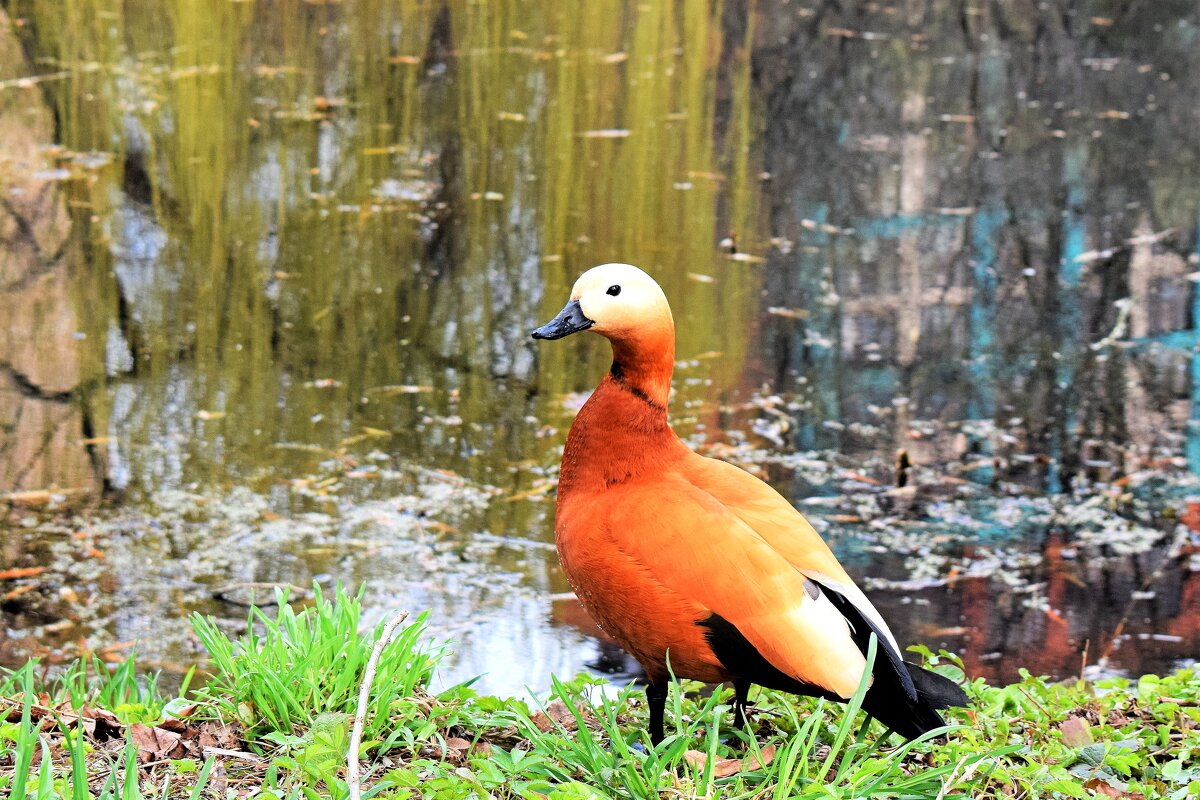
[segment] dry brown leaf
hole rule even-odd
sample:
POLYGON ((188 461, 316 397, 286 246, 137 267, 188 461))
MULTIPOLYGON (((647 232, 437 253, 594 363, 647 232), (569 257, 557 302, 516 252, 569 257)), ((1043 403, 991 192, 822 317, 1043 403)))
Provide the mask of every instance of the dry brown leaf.
POLYGON ((1114 798, 1122 800, 1145 800, 1145 796, 1140 793, 1129 792, 1123 791, 1112 786, 1100 778, 1092 778, 1084 783, 1084 788, 1092 790, 1099 797, 1103 797, 1114 798))
POLYGON ((223 723, 215 721, 205 721, 199 725, 199 745, 201 749, 213 747, 232 750, 239 749, 240 742, 235 728, 223 723))
POLYGON ((164 719, 162 722, 158 723, 157 727, 180 735, 187 738, 195 738, 199 734, 198 730, 189 725, 185 721, 178 719, 164 719))
POLYGON ((181 745, 181 734, 158 727, 150 727, 139 722, 130 727, 130 736, 138 748, 138 760, 144 763, 169 758, 183 757, 187 750, 181 745))
POLYGON ((1087 722, 1079 716, 1072 716, 1059 725, 1063 742, 1072 748, 1077 748, 1092 744, 1094 740, 1087 722))
MULTIPOLYGON (((577 730, 578 726, 577 720, 571 710, 561 699, 555 698, 545 709, 534 714, 531 719, 541 732, 548 732, 554 728, 556 723, 569 732, 577 730)), ((595 720, 585 705, 580 704, 578 710, 586 723, 595 720)))
POLYGON ((124 740, 123 725, 114 714, 106 710, 94 708, 86 705, 80 711, 80 719, 87 734, 98 742, 103 742, 113 739, 124 740))
POLYGON ((178 720, 188 718, 194 714, 198 706, 199 705, 194 703, 169 712, 168 722, 172 719, 178 720))
POLYGON ((470 745, 469 741, 460 737, 452 737, 445 740, 445 746, 441 751, 439 755, 441 758, 451 763, 458 764, 465 762, 470 745))
MULTIPOLYGON (((564 726, 576 724, 576 718, 574 713, 560 700, 556 699, 549 706, 549 713, 564 726)), ((596 721, 586 705, 580 702, 576 709, 583 718, 585 724, 596 721)))
MULTIPOLYGON (((717 759, 713 762, 712 773, 714 777, 727 777, 742 771, 753 771, 770 764, 773 760, 776 750, 776 745, 772 744, 761 749, 762 760, 752 754, 742 759, 733 758, 717 759)), ((707 754, 697 750, 689 750, 684 753, 684 758, 687 763, 703 769, 708 760, 707 754)))

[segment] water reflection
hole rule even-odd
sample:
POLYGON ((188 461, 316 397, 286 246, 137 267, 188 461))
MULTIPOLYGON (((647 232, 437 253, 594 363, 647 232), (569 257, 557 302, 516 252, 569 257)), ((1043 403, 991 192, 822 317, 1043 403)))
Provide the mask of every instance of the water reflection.
MULTIPOLYGON (((0 293, 9 312, 0 327, 0 490, 79 489, 105 508, 9 536, 1 566, 50 565, 6 606, 24 632, 3 657, 82 638, 98 647, 140 638, 147 659, 168 664, 192 657, 181 609, 240 617, 215 591, 231 583, 369 579, 376 614, 395 604, 433 608, 432 628, 459 643, 445 681, 488 671, 485 688, 513 692, 596 659, 591 627, 574 613, 550 546, 554 469, 570 416, 605 365, 604 347, 535 349, 527 330, 554 311, 576 274, 595 262, 622 259, 650 268, 671 297, 680 331, 675 420, 695 444, 760 469, 795 500, 843 495, 842 505, 810 506, 858 575, 871 575, 902 639, 953 646, 979 674, 1008 678, 1020 664, 1063 675, 1077 668, 1084 640, 1101 649, 1131 595, 1162 560, 1189 485, 1182 475, 1105 516, 1058 525, 1072 494, 1041 508, 1041 491, 1080 490, 1079 500, 1199 450, 1193 340, 1198 189, 1194 106, 1199 20, 1191 2, 1046 4, 822 3, 593 2, 577 9, 524 2, 341 2, 284 14, 269 3, 27 2, 0 25, 0 135, 4 154, 0 293), (897 448, 915 461, 914 498, 836 477, 848 470, 888 485, 897 448), (1135 518, 1140 552, 1112 554, 1088 538, 1116 520, 1135 518), (813 450, 817 478, 790 454, 813 450), (88 595, 81 613, 58 588, 88 595)), ((1195 618, 1189 564, 1173 558, 1152 605, 1135 607, 1127 630, 1177 639, 1111 653, 1116 667, 1163 669, 1197 648, 1179 629, 1195 618)), ((3 525, 39 513, 18 507, 3 525)))
MULTIPOLYGON (((1117 339, 1149 336, 1152 315, 1157 331, 1185 329, 1197 195, 1193 163, 1180 163, 1187 122, 1194 9, 1175 3, 1113 18, 1103 2, 1061 17, 1047 7, 1033 26, 1016 4, 1002 3, 954 17, 944 2, 907 4, 911 25, 897 25, 895 7, 840 15, 826 10, 794 16, 776 58, 762 58, 761 87, 773 123, 765 127, 764 163, 784 192, 772 192, 771 232, 794 242, 801 255, 774 253, 767 273, 780 300, 811 312, 802 322, 769 318, 763 364, 781 384, 807 378, 817 418, 865 419, 866 404, 886 405, 895 395, 910 397, 918 418, 1020 418, 1024 447, 1049 457, 1059 480, 1069 481, 1079 469, 1085 439, 1130 445, 1137 453, 1178 452, 1180 425, 1142 426, 1134 438, 1124 415, 1127 370, 1161 413, 1164 398, 1188 399, 1176 378, 1187 352, 1129 353, 1124 347, 1098 346, 1118 323, 1117 299, 1132 298, 1134 332, 1122 327, 1117 339), (830 348, 837 368, 821 367, 830 348)), ((845 437, 825 436, 816 443, 845 447, 845 437)))

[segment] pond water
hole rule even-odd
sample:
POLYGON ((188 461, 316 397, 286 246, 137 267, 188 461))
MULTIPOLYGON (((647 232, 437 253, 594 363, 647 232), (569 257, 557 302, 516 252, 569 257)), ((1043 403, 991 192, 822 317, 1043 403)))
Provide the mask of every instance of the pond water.
POLYGON ((250 596, 276 584, 365 583, 372 620, 400 607, 429 610, 430 632, 455 642, 440 683, 481 675, 483 690, 517 693, 589 667, 627 675, 630 664, 597 634, 570 596, 552 547, 554 480, 572 416, 608 365, 598 336, 536 344, 527 333, 559 309, 576 275, 599 261, 639 263, 664 285, 680 328, 672 418, 692 446, 757 471, 806 511, 891 622, 899 640, 960 652, 970 673, 1005 681, 1021 667, 1062 677, 1085 670, 1164 671, 1200 654, 1200 426, 1197 265, 1200 201, 1200 12, 1192 0, 1051 2, 598 0, 584 4, 354 0, 298 4, 126 0, 11 1, 0 17, 0 664, 94 650, 111 659, 136 648, 143 664, 174 674, 200 655, 185 614, 210 613, 236 631, 250 596))

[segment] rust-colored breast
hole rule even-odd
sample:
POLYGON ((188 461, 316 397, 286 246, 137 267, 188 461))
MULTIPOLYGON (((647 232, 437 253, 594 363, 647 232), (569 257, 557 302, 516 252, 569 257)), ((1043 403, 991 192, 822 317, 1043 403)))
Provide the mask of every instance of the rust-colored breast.
POLYGON ((696 624, 712 612, 656 578, 655 565, 636 559, 622 543, 626 536, 653 536, 654 507, 645 504, 646 489, 674 462, 691 454, 668 427, 665 410, 621 386, 610 376, 604 380, 577 417, 567 441, 560 480, 556 524, 556 542, 565 574, 583 605, 604 631, 635 657, 653 680, 667 677, 667 661, 676 675, 710 682, 728 679, 704 637, 704 629, 696 624), (645 520, 637 525, 614 528, 611 521, 617 508, 623 519, 645 520), (629 504, 641 502, 646 508, 631 508, 629 504))
POLYGON ((621 501, 622 490, 618 487, 594 495, 578 494, 560 503, 556 539, 563 568, 584 607, 604 631, 636 658, 653 681, 667 677, 669 664, 676 676, 717 683, 729 678, 704 638, 704 629, 699 625, 712 611, 658 581, 652 565, 639 562, 620 546, 622 535, 651 536, 651 530, 612 531, 603 506, 621 501))

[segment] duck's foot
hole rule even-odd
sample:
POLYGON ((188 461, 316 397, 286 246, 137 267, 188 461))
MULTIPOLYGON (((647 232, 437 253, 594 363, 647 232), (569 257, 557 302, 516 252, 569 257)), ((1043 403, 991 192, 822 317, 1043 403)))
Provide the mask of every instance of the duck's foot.
MULTIPOLYGON (((746 680, 734 680, 733 685, 735 692, 735 697, 733 707, 734 725, 736 729, 743 731, 749 730, 750 722, 748 715, 748 696, 751 683, 746 680)), ((744 739, 737 737, 727 737, 722 742, 731 747, 745 748, 746 744, 744 739)))

